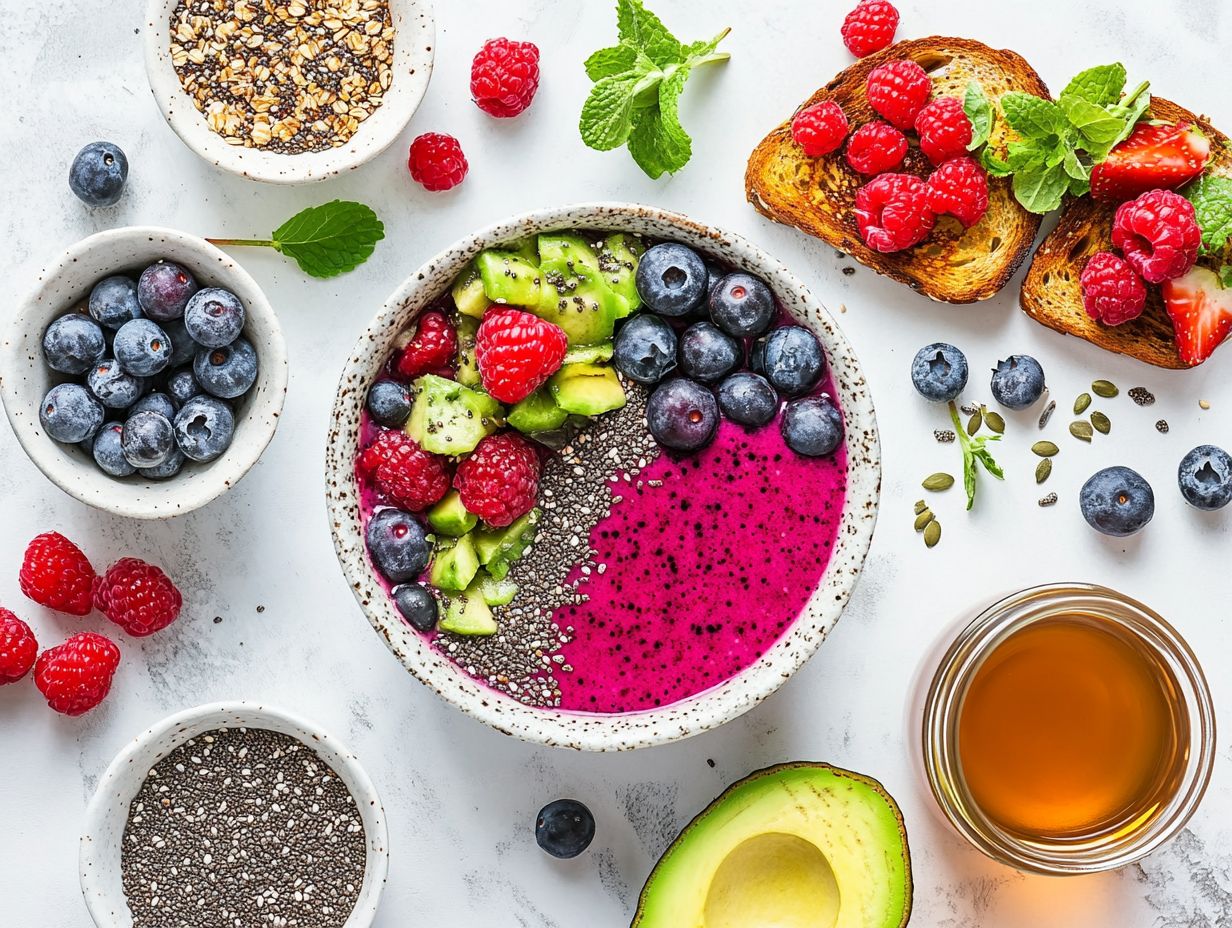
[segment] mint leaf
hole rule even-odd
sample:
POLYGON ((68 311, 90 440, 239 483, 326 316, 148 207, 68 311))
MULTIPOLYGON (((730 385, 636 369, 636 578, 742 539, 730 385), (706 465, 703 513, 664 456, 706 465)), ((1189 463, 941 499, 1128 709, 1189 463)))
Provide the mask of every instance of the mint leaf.
POLYGON ((1003 95, 1000 102, 1007 121, 1013 129, 1026 139, 1034 139, 1043 140, 1061 133, 1067 127, 1067 119, 1055 103, 1029 94, 1018 92, 1011 92, 1003 95))
POLYGON ((1202 233, 1202 247, 1205 252, 1217 252, 1223 249, 1232 235, 1232 178, 1212 174, 1207 172, 1183 192, 1193 205, 1198 223, 1202 233))
POLYGON ((1132 94, 1119 104, 1110 108, 1113 113, 1122 117, 1125 121, 1123 128, 1112 141, 1109 146, 1109 150, 1129 136, 1138 122, 1146 115, 1151 103, 1151 95, 1145 91, 1149 85, 1144 83, 1132 94))
POLYGON ((1002 177, 1009 176, 1012 172, 1009 163, 1003 159, 989 147, 985 147, 979 154, 979 162, 992 177, 1002 177))
POLYGON ((1111 114, 1103 107, 1080 97, 1062 97, 1058 100, 1058 105, 1072 125, 1079 133, 1085 141, 1098 148, 1111 145, 1125 127, 1125 118, 1111 114))
POLYGON ((637 63, 638 51, 633 46, 622 45, 601 49, 592 54, 585 62, 585 66, 588 77, 593 81, 597 81, 605 77, 615 76, 633 69, 637 63))
POLYGON ((1125 65, 1118 63, 1093 67, 1081 72, 1073 78, 1061 93, 1059 100, 1080 99, 1096 106, 1107 106, 1115 104, 1119 101, 1127 79, 1125 65))
POLYGON ((654 180, 664 173, 674 173, 684 167, 692 155, 691 140, 678 119, 678 101, 689 75, 690 68, 682 66, 659 85, 659 104, 641 117, 629 140, 629 151, 642 170, 654 180))
POLYGON ((1017 200, 1027 210, 1041 215, 1059 208, 1063 198, 1069 187, 1070 179, 1062 164, 1051 165, 1039 164, 1014 173, 1013 181, 1013 191, 1017 200))
POLYGON ((1004 473, 986 447, 986 442, 1000 440, 1000 435, 983 436, 976 438, 969 435, 959 417, 957 408, 953 400, 948 405, 955 432, 958 437, 963 460, 963 469, 964 487, 967 498, 966 510, 971 510, 974 504, 977 485, 977 463, 981 465, 988 473, 999 479, 1004 479, 1004 473))
POLYGON ((979 82, 974 80, 968 83, 964 96, 963 105, 964 111, 972 125, 972 139, 966 148, 970 151, 975 151, 986 143, 991 133, 994 115, 992 105, 979 82))
POLYGON ((376 243, 384 238, 384 226, 372 208, 358 202, 335 200, 319 206, 307 208, 289 219, 272 234, 273 247, 281 253, 294 259, 305 273, 318 278, 328 278, 352 270, 368 259, 374 251, 376 243))
POLYGON ((1232 288, 1232 265, 1227 264, 1222 265, 1218 273, 1222 287, 1226 289, 1232 288))
POLYGON ((626 143, 633 129, 633 104, 638 91, 638 84, 642 78, 635 71, 603 78, 596 82, 583 106, 579 124, 582 139, 588 147, 601 151, 612 150, 626 143))
POLYGON ((656 15, 645 9, 642 0, 617 0, 618 35, 620 42, 640 50, 660 68, 679 62, 683 59, 681 44, 670 32, 656 15))

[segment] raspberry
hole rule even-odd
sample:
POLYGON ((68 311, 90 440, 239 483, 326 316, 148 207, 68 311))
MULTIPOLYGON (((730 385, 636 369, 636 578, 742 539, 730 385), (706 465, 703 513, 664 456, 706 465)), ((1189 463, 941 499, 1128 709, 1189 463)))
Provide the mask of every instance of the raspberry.
POLYGON ((939 165, 950 159, 964 155, 973 136, 972 125, 964 110, 962 102, 954 97, 941 97, 927 104, 917 115, 914 125, 920 141, 920 148, 933 164, 939 165))
POLYGON ((493 527, 505 527, 531 510, 535 504, 540 468, 539 457, 529 442, 511 431, 485 437, 458 467, 454 482, 464 507, 493 527))
POLYGON ((91 611, 93 586, 96 574, 88 559, 76 545, 59 533, 51 532, 37 536, 27 547, 19 576, 20 588, 27 597, 39 604, 57 611, 84 617, 91 611))
POLYGON ((427 133, 415 138, 410 147, 408 165, 412 178, 429 191, 442 191, 451 189, 461 183, 468 173, 469 165, 457 139, 449 135, 436 133, 427 133))
POLYGON ((450 481, 446 459, 423 450, 416 442, 404 433, 396 430, 383 430, 359 456, 357 466, 360 476, 368 480, 382 497, 392 504, 413 512, 419 512, 435 504, 448 492, 450 481))
POLYGON ((439 310, 428 310, 420 314, 415 321, 415 331, 394 362, 394 373, 409 381, 427 373, 439 373, 455 359, 457 348, 456 329, 439 310))
POLYGON ((927 204, 927 186, 919 178, 905 174, 885 173, 875 178, 856 191, 855 212, 860 234, 866 245, 879 252, 886 253, 894 252, 914 246, 927 237, 935 223, 935 216, 927 204))
POLYGON ((877 175, 896 168, 901 164, 909 148, 908 140, 902 132, 886 122, 875 120, 862 126, 853 133, 848 141, 846 152, 846 159, 851 168, 859 173, 867 175, 877 175))
POLYGON ((881 50, 892 43, 899 20, 899 13, 893 5, 885 0, 863 0, 845 17, 841 30, 843 42, 852 54, 860 58, 881 50))
POLYGON ((867 98, 872 108, 896 127, 903 130, 912 128, 917 116, 928 101, 932 90, 931 79, 921 66, 912 60, 896 60, 880 65, 870 73, 866 86, 867 98))
POLYGON ((133 637, 145 637, 166 628, 178 618, 182 607, 182 596, 168 576, 159 568, 136 558, 122 558, 111 566, 95 586, 94 602, 99 611, 133 637))
POLYGON ((35 668, 35 684, 53 710, 66 715, 79 716, 96 707, 109 693, 113 677, 120 660, 120 652, 117 646, 104 636, 92 633, 78 633, 60 645, 44 651, 38 658, 35 668))
POLYGON ((1158 283, 1183 276, 1195 266, 1201 239, 1201 233, 1192 204, 1184 197, 1169 190, 1152 190, 1117 208, 1113 223, 1112 241, 1123 253, 1128 262, 1147 282, 1158 283))
POLYGON ((986 171, 972 157, 959 157, 945 162, 933 171, 927 182, 928 192, 928 206, 935 214, 948 214, 957 218, 965 227, 969 228, 979 222, 986 212, 989 204, 989 189, 986 171))
POLYGON ((537 91, 540 79, 539 48, 533 43, 512 41, 503 37, 486 41, 472 62, 470 89, 473 100, 480 109, 492 116, 502 118, 517 116, 529 107, 537 91))
POLYGON ((1144 311, 1146 296, 1146 288, 1141 278, 1125 260, 1110 252, 1099 252, 1090 258, 1083 269, 1080 278, 1085 310, 1092 319, 1110 326, 1118 325, 1136 318, 1144 311))
POLYGON ((33 633, 28 625, 7 609, 0 608, 0 686, 16 682, 24 677, 34 665, 37 655, 38 645, 33 633))
POLYGON ((514 308, 492 308, 485 314, 476 335, 475 356, 484 389, 497 400, 509 404, 517 403, 531 394, 559 369, 568 347, 567 336, 561 328, 530 313, 514 308))
POLYGON ((825 101, 801 110, 793 119, 791 126, 793 139, 801 146, 808 157, 820 157, 831 153, 840 147, 849 130, 849 123, 841 107, 833 101, 825 101))

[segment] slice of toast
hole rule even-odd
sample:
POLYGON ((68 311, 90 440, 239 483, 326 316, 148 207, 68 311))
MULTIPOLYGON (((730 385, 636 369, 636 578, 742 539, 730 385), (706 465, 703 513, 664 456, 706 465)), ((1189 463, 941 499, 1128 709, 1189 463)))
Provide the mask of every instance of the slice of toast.
MULTIPOLYGON (((1163 304, 1159 287, 1149 285, 1146 310, 1138 319, 1110 328, 1091 319, 1084 309, 1079 275, 1089 257, 1098 251, 1112 250, 1111 231, 1117 204, 1097 202, 1088 197, 1069 200, 1062 210, 1057 227, 1042 241, 1022 285, 1020 301, 1024 311, 1038 322, 1060 332, 1080 337, 1108 350, 1124 354, 1161 368, 1186 369, 1177 349, 1172 324, 1163 304)), ((1232 177, 1232 143, 1206 120, 1165 99, 1154 97, 1151 104, 1152 118, 1169 123, 1189 122, 1198 126, 1211 141, 1212 161, 1209 170, 1232 177)), ((1222 255, 1202 257, 1198 263, 1215 268, 1232 258, 1232 243, 1222 255)))
MULTIPOLYGON (((848 167, 842 150, 820 158, 809 158, 792 138, 789 119, 762 140, 750 157, 746 172, 746 195, 753 206, 772 220, 792 225, 850 255, 867 266, 941 302, 966 303, 987 299, 1003 288, 1032 247, 1041 218, 1026 211, 1013 199, 1009 179, 990 179, 990 207, 984 218, 968 231, 950 217, 942 217, 928 239, 916 247, 888 255, 869 249, 861 240, 853 214, 855 192, 867 180, 848 167)), ((931 37, 900 42, 853 64, 815 93, 803 106, 833 99, 843 108, 853 129, 877 117, 868 103, 865 90, 869 72, 886 61, 907 58, 917 61, 933 78, 934 96, 963 96, 970 80, 977 80, 992 101, 1013 90, 1049 97, 1047 87, 1026 61, 1014 52, 996 49, 964 38, 931 37)), ((900 170, 926 178, 932 167, 914 144, 900 170)), ((989 144, 1003 154, 1007 142, 1015 136, 1003 118, 998 118, 989 144)))

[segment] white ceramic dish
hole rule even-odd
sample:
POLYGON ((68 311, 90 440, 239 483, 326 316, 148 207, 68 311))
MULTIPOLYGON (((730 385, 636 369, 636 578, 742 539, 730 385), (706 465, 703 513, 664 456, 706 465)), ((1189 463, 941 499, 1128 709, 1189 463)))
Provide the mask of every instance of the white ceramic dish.
POLYGON ((178 231, 153 227, 127 227, 99 233, 75 244, 42 272, 34 288, 13 315, 0 342, 0 394, 12 429, 28 456, 51 481, 76 499, 106 511, 131 518, 156 519, 187 513, 209 503, 238 482, 258 460, 275 433, 286 395, 288 376, 286 345, 275 313, 256 281, 232 258, 204 240, 178 231), (163 257, 188 267, 202 286, 220 286, 232 291, 246 304, 247 320, 244 333, 259 354, 258 381, 236 407, 236 433, 232 444, 222 456, 208 464, 187 463, 178 476, 160 481, 131 477, 117 480, 103 473, 83 449, 56 443, 44 433, 38 417, 40 403, 53 384, 68 379, 51 371, 42 360, 41 341, 48 324, 88 298, 92 286, 103 277, 124 271, 139 271, 163 257))
POLYGON ((183 89, 170 57, 170 21, 179 0, 148 0, 145 29, 145 51, 147 75, 155 100, 168 123, 185 144, 205 160, 226 171, 255 180, 279 184, 296 184, 323 180, 357 168, 385 150, 405 128, 424 97, 433 68, 435 41, 435 22, 430 0, 388 0, 397 33, 394 42, 393 80, 380 105, 345 145, 327 151, 287 155, 229 144, 209 127, 205 117, 183 89))
POLYGON ((658 208, 624 204, 586 204, 534 212, 493 225, 455 244, 427 263, 393 292, 360 339, 345 368, 338 391, 326 455, 328 503, 336 551, 348 581, 367 618, 408 670, 454 706, 500 731, 529 741, 584 750, 625 750, 683 739, 736 718, 775 691, 813 654, 839 618, 863 566, 876 522, 881 476, 879 439, 871 396, 854 352, 826 309, 786 267, 743 238, 658 208), (841 523, 827 572, 796 623, 762 658, 731 679, 694 697, 654 710, 616 715, 599 715, 527 707, 481 684, 433 647, 401 618, 373 571, 365 549, 354 469, 365 393, 391 352, 394 340, 421 309, 440 296, 477 252, 538 232, 579 228, 627 231, 693 246, 724 263, 764 278, 792 317, 818 334, 828 359, 846 424, 848 490, 841 523))
POLYGON ((205 705, 170 716, 136 737, 120 752, 103 775, 86 811, 86 825, 80 841, 79 858, 81 888, 88 910, 98 928, 132 928, 133 922, 122 886, 120 845, 131 803, 152 766, 186 740, 221 727, 248 727, 276 731, 296 738, 312 748, 340 777, 354 798, 363 821, 368 848, 364 877, 357 902, 344 928, 367 928, 372 924, 388 874, 388 829, 384 811, 377 791, 356 757, 343 745, 315 725, 282 709, 242 702, 205 705))

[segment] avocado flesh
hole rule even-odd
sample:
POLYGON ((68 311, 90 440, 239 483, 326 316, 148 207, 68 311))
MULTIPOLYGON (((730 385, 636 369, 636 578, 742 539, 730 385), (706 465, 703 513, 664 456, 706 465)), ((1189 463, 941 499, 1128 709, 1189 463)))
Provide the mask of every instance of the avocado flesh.
POLYGON ((541 387, 511 408, 508 417, 508 424, 528 435, 560 428, 568 418, 568 412, 560 408, 548 388, 541 387))
POLYGON ((479 324, 478 319, 463 315, 458 318, 456 329, 458 346, 456 356, 456 378, 457 382, 469 387, 481 385, 481 378, 477 365, 475 352, 476 336, 479 324))
POLYGON ((541 299, 540 268, 522 255, 508 251, 489 249, 480 253, 476 260, 485 295, 490 301, 520 307, 536 307, 541 299))
POLYGON ((498 606, 510 604, 516 595, 518 588, 514 582, 504 579, 498 580, 488 575, 482 575, 479 584, 479 589, 483 599, 490 606, 498 606))
POLYGON ((498 627, 490 607, 484 599, 477 583, 461 592, 450 594, 445 609, 445 613, 438 623, 438 630, 458 635, 473 636, 487 636, 497 633, 498 627))
POLYGON ((561 366, 576 363, 594 363, 608 360, 614 355, 614 345, 611 341, 593 345, 583 345, 572 347, 567 350, 561 366))
POLYGON ((627 309, 627 302, 617 295, 603 282, 598 255, 584 239, 570 234, 541 234, 538 241, 542 286, 539 304, 533 311, 541 317, 561 327, 566 333, 570 346, 598 344, 611 339, 616 319, 627 309))
POLYGON ((482 279, 475 261, 471 261, 450 290, 456 308, 463 317, 480 318, 492 302, 486 295, 482 279))
POLYGON ((894 801, 876 780, 823 764, 796 763, 769 768, 734 784, 688 825, 660 859, 644 886, 631 928, 747 928, 772 925, 776 928, 903 928, 910 918, 912 891, 909 851, 901 814, 894 801))
POLYGON ((625 406, 626 400, 624 389, 612 368, 588 363, 577 363, 564 366, 549 379, 549 387, 558 405, 567 412, 580 415, 595 416, 625 406))
POLYGON ((471 536, 467 534, 460 537, 450 547, 438 546, 435 552, 429 574, 429 582, 435 587, 444 591, 463 591, 469 586, 479 571, 480 565, 477 553, 471 536))
POLYGON ((434 532, 443 535, 458 537, 465 535, 477 526, 478 520, 477 516, 464 508, 457 490, 451 490, 445 497, 428 511, 427 519, 434 532))
POLYGON ((412 383, 413 405, 404 431, 426 451, 447 455, 459 455, 472 451, 481 439, 496 431, 503 420, 504 409, 496 400, 486 394, 435 375, 423 375, 412 383))
POLYGON ((642 303, 640 295, 637 290, 635 276, 638 262, 645 249, 644 244, 635 236, 625 233, 615 233, 606 239, 598 255, 600 268, 604 281, 614 293, 625 301, 624 311, 619 316, 627 316, 641 307, 642 303))
POLYGON ((541 510, 534 509, 504 529, 480 529, 475 534, 475 547, 480 561, 490 576, 497 580, 503 580, 507 575, 512 564, 521 558, 534 539, 541 510))

